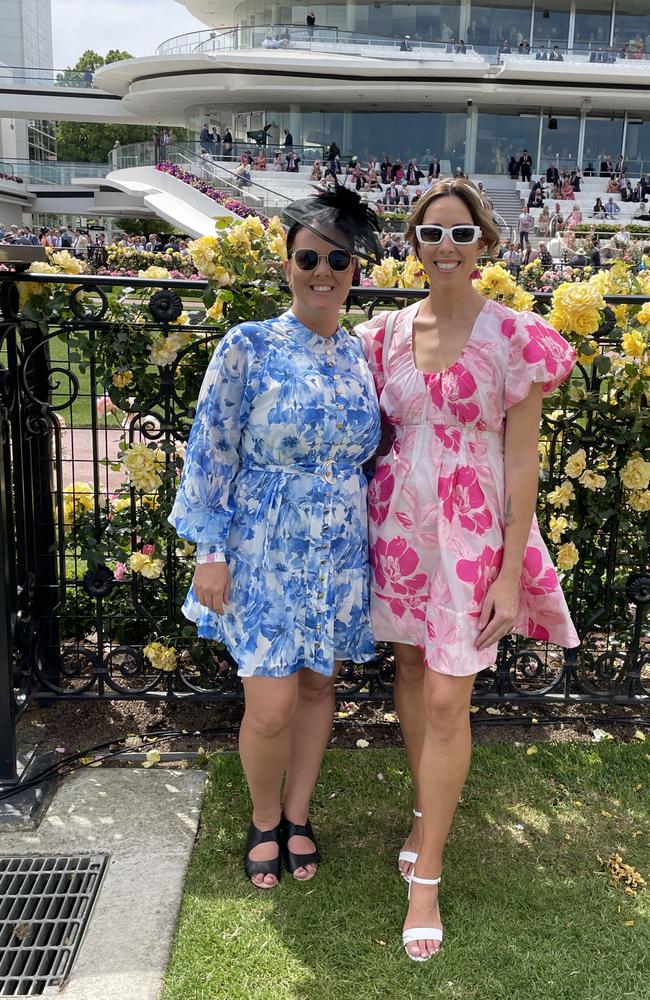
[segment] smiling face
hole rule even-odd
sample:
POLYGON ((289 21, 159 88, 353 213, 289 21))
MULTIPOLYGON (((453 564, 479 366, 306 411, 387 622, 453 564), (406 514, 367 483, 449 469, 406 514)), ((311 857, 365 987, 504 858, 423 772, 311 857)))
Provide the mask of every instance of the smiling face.
POLYGON ((332 334, 338 326, 338 314, 350 291, 354 273, 355 257, 351 258, 350 264, 345 271, 333 271, 326 256, 330 251, 347 246, 345 236, 336 230, 322 230, 327 236, 336 241, 336 246, 306 228, 300 228, 291 247, 292 258, 283 262, 284 271, 293 293, 293 310, 298 319, 308 327, 318 333, 324 333, 326 328, 332 334), (293 258, 296 251, 301 249, 315 250, 321 256, 314 270, 309 271, 300 269, 293 258))
MULTIPOLYGON (((485 243, 480 239, 471 245, 458 245, 453 243, 449 236, 445 235, 439 244, 419 244, 418 253, 427 274, 432 289, 456 287, 469 284, 479 255, 485 243)), ((457 225, 474 225, 475 221, 468 207, 462 199, 455 195, 451 194, 436 199, 429 204, 422 219, 422 224, 433 224, 448 228, 457 225)))

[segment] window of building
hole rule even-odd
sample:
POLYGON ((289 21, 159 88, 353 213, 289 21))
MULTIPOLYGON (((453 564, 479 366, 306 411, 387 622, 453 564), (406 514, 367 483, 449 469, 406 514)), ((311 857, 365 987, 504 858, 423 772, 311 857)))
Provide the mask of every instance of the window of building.
POLYGON ((589 0, 587 4, 580 3, 576 5, 574 35, 574 48, 582 49, 603 48, 609 46, 611 23, 612 0, 589 0))
POLYGON ((539 111, 531 108, 528 113, 514 114, 496 114, 480 112, 478 118, 476 157, 476 173, 507 174, 509 159, 514 155, 518 159, 525 147, 536 160, 539 128, 539 111))
POLYGON ((495 48, 500 47, 503 41, 508 41, 513 49, 524 40, 530 40, 531 22, 531 2, 523 0, 497 0, 493 3, 472 3, 466 41, 470 44, 495 48))
POLYGON ((557 166, 559 170, 565 168, 570 169, 576 166, 580 126, 580 121, 579 117, 552 115, 558 127, 554 129, 548 129, 548 115, 545 119, 543 128, 541 158, 538 170, 542 172, 552 165, 557 166))
POLYGON ((650 17, 646 0, 617 0, 614 23, 614 42, 618 48, 623 49, 626 45, 629 46, 629 55, 633 58, 643 58, 644 54, 650 51, 650 17))
POLYGON ((566 48, 568 44, 571 0, 537 0, 535 7, 533 34, 533 40, 535 48, 544 45, 547 49, 555 47, 566 48))
POLYGON ((611 158, 614 163, 622 150, 623 131, 624 117, 602 119, 590 116, 586 118, 583 157, 583 168, 591 164, 598 174, 600 171, 600 164, 611 158))
POLYGON ((637 177, 650 173, 650 116, 628 116, 626 139, 626 146, 624 154, 628 169, 628 176, 637 177))

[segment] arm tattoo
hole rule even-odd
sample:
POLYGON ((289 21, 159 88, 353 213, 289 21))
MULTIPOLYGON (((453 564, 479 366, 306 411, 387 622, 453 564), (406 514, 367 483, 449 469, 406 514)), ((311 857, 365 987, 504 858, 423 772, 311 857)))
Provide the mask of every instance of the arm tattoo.
POLYGON ((512 510, 512 500, 511 496, 508 496, 506 504, 505 519, 505 526, 507 527, 511 526, 514 520, 514 516, 512 510))

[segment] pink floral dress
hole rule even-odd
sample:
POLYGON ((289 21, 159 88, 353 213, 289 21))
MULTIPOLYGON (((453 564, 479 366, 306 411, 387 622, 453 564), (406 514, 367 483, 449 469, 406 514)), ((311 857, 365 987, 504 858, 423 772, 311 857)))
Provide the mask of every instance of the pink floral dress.
MULTIPOLYGON (((505 418, 508 408, 526 398, 533 383, 541 381, 545 393, 551 393, 570 374, 576 354, 567 342, 535 313, 520 313, 487 299, 457 362, 441 372, 426 374, 415 368, 411 333, 420 302, 400 311, 394 326, 385 369, 381 366, 387 312, 356 328, 375 379, 383 417, 395 428, 391 452, 379 460, 369 491, 370 558, 372 571, 371 612, 375 640, 412 644, 423 650, 426 666, 436 671, 457 676, 474 674, 495 662, 497 645, 477 651, 478 621, 485 594, 499 573, 503 552, 505 490, 504 451, 505 418)), ((547 640, 569 649, 580 644, 549 554, 534 517, 523 564, 519 606, 515 631, 534 640, 547 640)))

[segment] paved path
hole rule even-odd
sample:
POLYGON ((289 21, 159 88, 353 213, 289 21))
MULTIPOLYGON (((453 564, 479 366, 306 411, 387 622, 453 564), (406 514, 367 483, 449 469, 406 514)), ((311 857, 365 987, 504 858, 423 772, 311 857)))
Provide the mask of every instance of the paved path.
POLYGON ((83 769, 63 781, 37 832, 0 833, 0 853, 7 855, 109 853, 108 868, 87 930, 69 980, 57 996, 64 1000, 159 1000, 183 890, 185 875, 198 826, 206 774, 196 770, 83 769))

